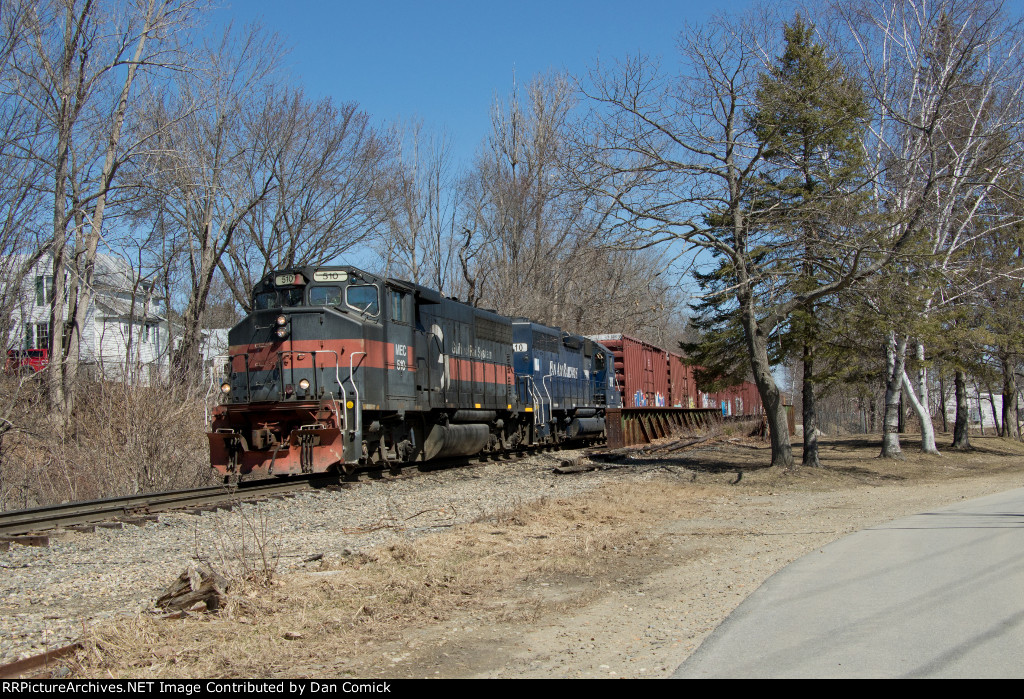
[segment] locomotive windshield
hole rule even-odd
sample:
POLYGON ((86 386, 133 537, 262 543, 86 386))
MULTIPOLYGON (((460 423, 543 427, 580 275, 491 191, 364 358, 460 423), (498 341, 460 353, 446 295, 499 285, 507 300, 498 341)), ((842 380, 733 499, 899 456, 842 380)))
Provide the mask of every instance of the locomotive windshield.
POLYGON ((309 294, 309 301, 310 305, 336 306, 340 304, 342 299, 342 291, 341 287, 335 286, 319 286, 317 287, 310 287, 309 294))
POLYGON ((254 310, 259 310, 289 306, 298 306, 303 304, 303 288, 293 288, 291 289, 286 289, 266 291, 258 293, 254 296, 254 301, 253 306, 254 310))
POLYGON ((378 290, 376 286, 369 285, 365 286, 349 286, 346 291, 346 302, 348 306, 372 316, 377 315, 379 310, 378 299, 378 290))

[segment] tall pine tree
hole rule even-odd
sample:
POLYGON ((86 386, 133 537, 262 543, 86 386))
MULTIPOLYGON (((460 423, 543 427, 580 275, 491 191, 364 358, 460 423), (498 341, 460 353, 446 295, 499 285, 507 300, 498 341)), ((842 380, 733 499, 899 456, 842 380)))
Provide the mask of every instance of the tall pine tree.
MULTIPOLYGON (((791 239, 796 258, 792 269, 794 291, 809 292, 820 284, 819 269, 830 261, 847 236, 856 235, 857 217, 866 198, 862 193, 865 159, 861 139, 869 111, 859 85, 815 37, 814 26, 805 22, 799 14, 784 28, 785 50, 774 66, 760 77, 755 108, 749 116, 760 141, 765 145, 765 159, 774 166, 765 180, 762 194, 770 212, 764 225, 776 227, 785 238, 791 239)), ((828 300, 819 298, 798 308, 789 327, 788 344, 800 352, 803 375, 802 407, 804 436, 803 465, 819 467, 815 402, 818 379, 815 363, 823 337, 817 307, 828 300)))

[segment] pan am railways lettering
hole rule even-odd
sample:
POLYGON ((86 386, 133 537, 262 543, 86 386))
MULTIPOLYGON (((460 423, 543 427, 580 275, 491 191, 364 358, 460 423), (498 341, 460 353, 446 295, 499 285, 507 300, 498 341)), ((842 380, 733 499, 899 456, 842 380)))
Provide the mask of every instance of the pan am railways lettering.
POLYGON ((570 366, 564 363, 549 362, 549 374, 557 377, 573 379, 578 379, 579 373, 578 367, 570 366))

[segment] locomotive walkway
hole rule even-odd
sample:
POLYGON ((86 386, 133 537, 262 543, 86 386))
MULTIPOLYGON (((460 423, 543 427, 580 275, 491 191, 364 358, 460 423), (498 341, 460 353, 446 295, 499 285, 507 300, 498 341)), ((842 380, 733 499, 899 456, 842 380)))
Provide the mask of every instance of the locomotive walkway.
POLYGON ((746 677, 1024 677, 1024 488, 901 519, 856 533, 805 556, 774 575, 732 613, 674 673, 676 678, 746 677))

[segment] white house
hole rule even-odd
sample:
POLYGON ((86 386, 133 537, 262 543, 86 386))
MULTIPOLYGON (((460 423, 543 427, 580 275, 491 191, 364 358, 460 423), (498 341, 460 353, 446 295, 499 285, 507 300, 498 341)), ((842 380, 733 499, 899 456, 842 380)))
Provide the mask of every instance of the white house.
MULTIPOLYGON (((94 294, 82 330, 81 361, 86 370, 111 378, 165 370, 168 365, 169 327, 165 314, 165 300, 157 294, 152 283, 141 279, 128 263, 111 255, 97 254, 93 283, 94 294)), ((48 347, 53 334, 49 318, 53 287, 52 255, 47 254, 42 257, 25 276, 20 293, 12 301, 12 324, 9 330, 8 349, 42 349, 48 347)), ((29 258, 21 257, 22 263, 29 258)))
MULTIPOLYGON (((973 429, 995 430, 995 419, 992 411, 1001 419, 1003 398, 1001 393, 991 393, 986 389, 969 385, 967 398, 969 427, 973 429)), ((948 422, 952 425, 956 415, 956 403, 955 396, 951 396, 947 401, 945 407, 948 422)))

